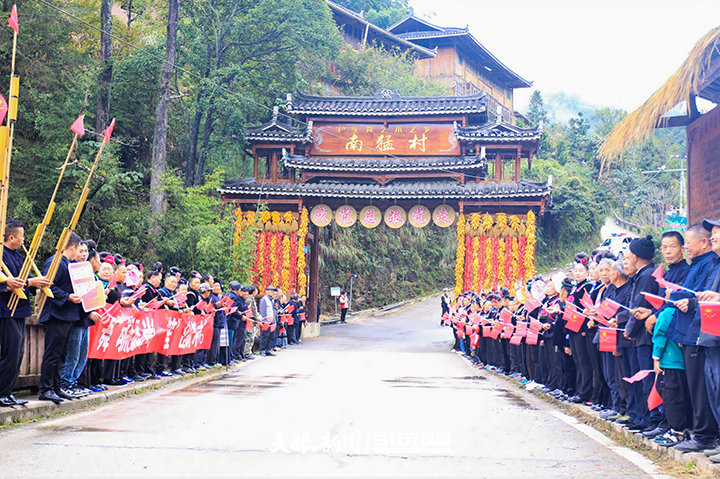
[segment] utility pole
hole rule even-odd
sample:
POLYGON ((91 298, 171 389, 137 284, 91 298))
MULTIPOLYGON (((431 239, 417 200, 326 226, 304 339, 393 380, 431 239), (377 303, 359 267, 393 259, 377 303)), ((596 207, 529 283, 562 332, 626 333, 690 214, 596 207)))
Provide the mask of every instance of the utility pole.
POLYGON ((659 170, 642 171, 643 174, 650 174, 671 173, 680 172, 680 199, 679 210, 685 218, 687 217, 686 204, 687 206, 686 195, 686 188, 685 184, 686 180, 687 168, 685 168, 684 163, 685 158, 681 156, 680 161, 680 168, 672 169, 667 169, 665 165, 661 166, 659 170))

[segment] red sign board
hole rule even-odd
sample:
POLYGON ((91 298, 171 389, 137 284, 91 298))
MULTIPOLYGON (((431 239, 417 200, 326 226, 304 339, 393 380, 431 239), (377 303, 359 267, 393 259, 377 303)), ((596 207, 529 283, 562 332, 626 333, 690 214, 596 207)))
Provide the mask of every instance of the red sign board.
POLYGON ((688 163, 688 226, 707 218, 720 219, 720 184, 717 180, 720 175, 720 108, 715 108, 695 121, 687 127, 688 163))
POLYGON ((390 124, 386 126, 381 123, 353 124, 321 124, 314 125, 313 130, 311 155, 356 156, 431 156, 460 155, 460 148, 452 124, 414 123, 390 124))

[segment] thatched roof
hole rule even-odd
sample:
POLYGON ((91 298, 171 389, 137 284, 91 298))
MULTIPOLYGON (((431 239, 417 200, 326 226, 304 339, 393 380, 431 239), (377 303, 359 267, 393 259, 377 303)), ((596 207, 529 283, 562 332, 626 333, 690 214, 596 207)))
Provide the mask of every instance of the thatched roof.
POLYGON ((717 82, 720 71, 720 50, 718 49, 720 40, 720 27, 716 27, 699 40, 681 66, 643 105, 620 121, 606 138, 599 151, 602 162, 601 172, 630 147, 648 138, 656 127, 667 121, 663 116, 682 102, 687 102, 688 109, 692 108, 695 96, 699 96, 718 103, 718 85, 713 83, 717 82))

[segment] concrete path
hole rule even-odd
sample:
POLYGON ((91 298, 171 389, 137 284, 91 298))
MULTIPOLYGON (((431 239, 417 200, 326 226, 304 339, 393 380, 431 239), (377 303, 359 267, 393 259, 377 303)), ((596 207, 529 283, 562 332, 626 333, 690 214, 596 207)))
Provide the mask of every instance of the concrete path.
POLYGON ((157 391, 122 399, 90 411, 8 429, 0 434, 0 469, 2 477, 126 476, 131 477, 183 476, 188 477, 225 476, 372 476, 575 477, 579 478, 653 477, 653 466, 636 453, 612 444, 602 435, 572 419, 545 402, 486 372, 473 369, 459 356, 449 352, 451 330, 439 327, 439 300, 431 299, 388 312, 385 316, 354 319, 349 324, 324 327, 322 337, 246 365, 221 378, 194 385, 176 383, 157 391))

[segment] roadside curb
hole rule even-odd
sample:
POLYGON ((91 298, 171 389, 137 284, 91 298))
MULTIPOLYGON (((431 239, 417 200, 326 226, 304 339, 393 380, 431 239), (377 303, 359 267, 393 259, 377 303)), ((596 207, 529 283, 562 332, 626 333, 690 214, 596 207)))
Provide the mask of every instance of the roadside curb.
MULTIPOLYGON (((563 409, 584 422, 600 422, 615 433, 622 435, 627 439, 635 444, 644 446, 654 452, 678 462, 688 465, 694 465, 720 479, 720 467, 709 460, 702 452, 690 453, 685 453, 678 451, 671 447, 660 446, 652 439, 647 439, 639 433, 630 432, 617 423, 600 418, 599 413, 587 406, 564 402, 537 390, 526 391, 522 384, 501 374, 483 368, 479 370, 493 375, 515 385, 519 389, 531 394, 558 408, 563 409)), ((587 424, 602 433, 606 433, 591 424, 587 424)))
POLYGON ((22 398, 30 401, 26 406, 0 407, 0 428, 35 420, 53 417, 60 414, 73 412, 99 406, 112 401, 154 390, 162 389, 176 383, 185 382, 189 385, 199 384, 231 373, 238 370, 247 363, 241 363, 234 366, 182 376, 175 376, 153 381, 147 380, 139 384, 133 383, 118 387, 111 387, 106 391, 91 394, 81 398, 56 404, 50 401, 41 401, 37 399, 37 395, 22 398))

